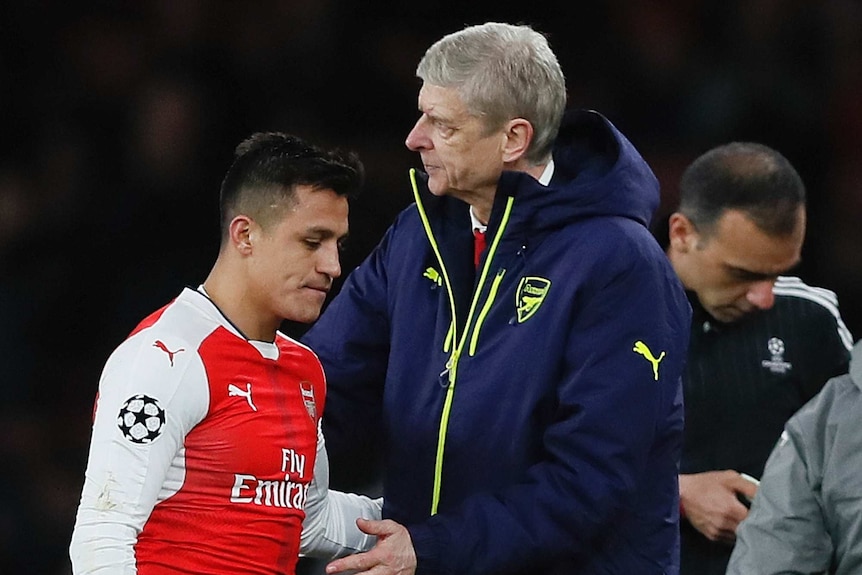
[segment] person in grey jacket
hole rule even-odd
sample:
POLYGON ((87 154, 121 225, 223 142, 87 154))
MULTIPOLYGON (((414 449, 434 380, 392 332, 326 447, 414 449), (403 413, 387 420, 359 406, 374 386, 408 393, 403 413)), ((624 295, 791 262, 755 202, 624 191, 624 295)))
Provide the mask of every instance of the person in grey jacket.
POLYGON ((853 348, 849 373, 830 380, 822 390, 790 419, 769 458, 750 512, 737 531, 737 540, 726 575, 810 574, 823 573, 846 575, 862 573, 862 451, 862 339, 853 348))

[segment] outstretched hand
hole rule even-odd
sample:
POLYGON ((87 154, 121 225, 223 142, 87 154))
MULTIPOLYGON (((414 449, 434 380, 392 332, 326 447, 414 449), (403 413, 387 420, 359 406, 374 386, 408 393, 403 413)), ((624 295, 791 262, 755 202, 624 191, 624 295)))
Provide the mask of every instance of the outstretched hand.
POLYGON ((409 533, 405 527, 391 520, 369 520, 360 518, 356 520, 358 528, 365 533, 377 536, 377 543, 372 549, 366 552, 349 556, 330 562, 326 568, 326 574, 332 574, 351 571, 357 575, 414 575, 417 561, 409 533))
POLYGON ((742 477, 738 472, 731 470, 723 470, 684 475, 680 475, 680 496, 686 517, 691 524, 708 539, 733 544, 736 538, 736 530, 739 524, 748 514, 748 508, 739 501, 738 494, 749 500, 753 499, 757 489, 756 485, 742 477))

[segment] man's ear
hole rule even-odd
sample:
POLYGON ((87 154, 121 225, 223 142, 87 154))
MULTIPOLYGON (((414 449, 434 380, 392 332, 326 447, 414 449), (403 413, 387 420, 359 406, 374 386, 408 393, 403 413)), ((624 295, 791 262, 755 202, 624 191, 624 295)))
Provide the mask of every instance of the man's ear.
POLYGON ((674 212, 669 219, 669 244, 671 250, 681 253, 686 253, 694 248, 699 237, 699 235, 694 225, 688 217, 679 212, 674 212))
POLYGON ((534 134, 532 126, 530 122, 522 118, 514 118, 506 123, 504 135, 505 139, 503 143, 503 158, 504 163, 514 163, 524 157, 531 142, 534 134))
POLYGON ((230 222, 229 231, 230 243, 241 255, 250 255, 252 251, 254 241, 259 231, 253 220, 247 216, 243 215, 238 215, 230 222))

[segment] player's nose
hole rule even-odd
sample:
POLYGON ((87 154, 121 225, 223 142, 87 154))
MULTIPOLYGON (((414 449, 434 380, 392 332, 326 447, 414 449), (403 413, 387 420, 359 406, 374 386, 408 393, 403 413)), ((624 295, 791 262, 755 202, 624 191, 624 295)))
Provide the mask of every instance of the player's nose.
POLYGON ((317 268, 317 272, 327 275, 333 279, 339 278, 341 274, 340 255, 337 243, 333 242, 332 245, 324 244, 319 251, 319 256, 317 268))

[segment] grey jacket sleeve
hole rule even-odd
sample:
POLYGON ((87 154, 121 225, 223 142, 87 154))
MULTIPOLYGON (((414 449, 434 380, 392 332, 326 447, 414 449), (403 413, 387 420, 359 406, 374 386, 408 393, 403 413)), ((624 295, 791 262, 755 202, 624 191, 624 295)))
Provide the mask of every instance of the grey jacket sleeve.
POLYGON ((749 514, 737 530, 737 540, 727 571, 727 575, 808 574, 825 572, 830 563, 833 550, 831 541, 827 533, 821 508, 820 483, 816 469, 808 466, 806 446, 799 436, 801 426, 798 420, 788 426, 768 460, 760 486, 749 514))
POLYGON ((862 476, 859 472, 862 467, 862 342, 858 342, 853 351, 849 374, 834 378, 810 401, 789 420, 781 437, 769 458, 749 515, 738 528, 737 539, 727 573, 731 575, 804 574, 831 572, 837 575, 862 574, 862 476))
POLYGON ((737 541, 727 571, 727 575, 812 574, 829 572, 835 575, 854 575, 862 572, 862 475, 859 471, 862 467, 862 340, 853 347, 849 374, 831 379, 821 391, 787 422, 784 432, 769 458, 750 513, 737 530, 737 541))

